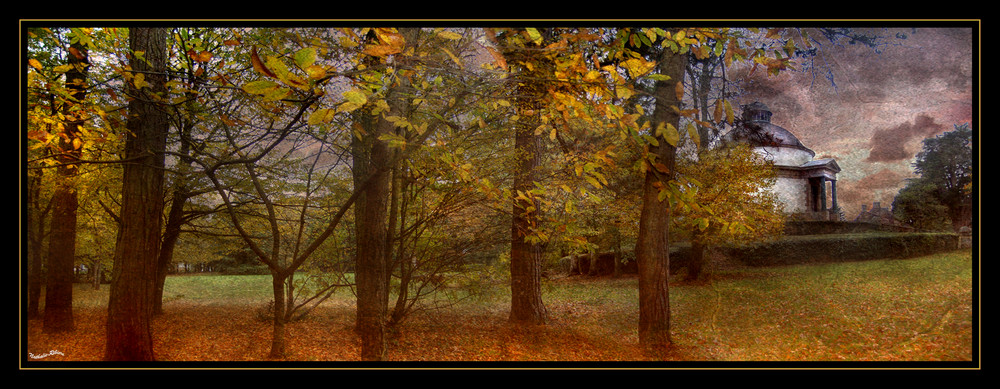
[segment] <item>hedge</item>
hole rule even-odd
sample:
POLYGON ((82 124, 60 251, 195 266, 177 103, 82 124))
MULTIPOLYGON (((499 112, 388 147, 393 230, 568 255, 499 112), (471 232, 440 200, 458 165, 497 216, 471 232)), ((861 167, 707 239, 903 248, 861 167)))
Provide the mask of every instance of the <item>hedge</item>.
POLYGON ((854 234, 789 236, 774 242, 719 248, 721 252, 729 257, 751 266, 766 266, 880 259, 907 258, 958 249, 958 235, 951 233, 878 233, 876 234, 854 234))

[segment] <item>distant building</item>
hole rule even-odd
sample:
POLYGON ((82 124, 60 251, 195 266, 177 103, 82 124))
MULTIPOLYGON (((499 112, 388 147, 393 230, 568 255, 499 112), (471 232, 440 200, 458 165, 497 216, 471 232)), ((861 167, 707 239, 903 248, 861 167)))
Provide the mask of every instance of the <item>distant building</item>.
POLYGON ((872 208, 868 209, 866 204, 862 204, 862 210, 854 220, 856 222, 860 222, 880 224, 891 225, 895 225, 896 223, 890 208, 884 208, 880 206, 880 202, 874 202, 872 208))
POLYGON ((723 137, 722 142, 742 141, 755 146, 756 150, 774 163, 778 176, 773 189, 778 198, 784 205, 784 209, 793 218, 807 220, 839 220, 840 216, 837 201, 837 175, 841 170, 834 159, 813 159, 816 153, 804 145, 789 131, 770 122, 772 113, 764 103, 754 102, 743 107, 742 119, 735 128, 723 137))

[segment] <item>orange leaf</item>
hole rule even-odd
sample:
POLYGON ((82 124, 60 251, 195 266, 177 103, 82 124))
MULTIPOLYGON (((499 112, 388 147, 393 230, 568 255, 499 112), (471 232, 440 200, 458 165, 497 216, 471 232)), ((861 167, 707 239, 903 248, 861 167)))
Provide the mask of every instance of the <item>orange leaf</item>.
POLYGON ((258 55, 256 47, 254 46, 251 52, 251 59, 254 69, 263 74, 269 77, 276 78, 278 77, 269 69, 265 66, 263 62, 258 55))
POLYGON ((201 62, 206 62, 210 61, 213 56, 211 52, 207 51, 203 51, 199 53, 198 53, 196 57, 195 58, 196 61, 201 62))
POLYGON ((503 70, 507 70, 507 64, 505 58, 499 52, 492 48, 486 47, 487 50, 491 55, 494 59, 496 65, 503 70))
POLYGON ((85 59, 85 55, 76 48, 74 47, 70 47, 69 50, 70 54, 71 54, 75 57, 80 60, 84 60, 85 59))

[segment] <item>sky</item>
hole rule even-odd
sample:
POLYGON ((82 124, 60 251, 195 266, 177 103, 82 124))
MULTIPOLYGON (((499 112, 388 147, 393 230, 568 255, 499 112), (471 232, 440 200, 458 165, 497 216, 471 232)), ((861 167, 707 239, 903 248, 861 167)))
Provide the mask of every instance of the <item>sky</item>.
POLYGON ((745 82, 746 95, 739 100, 742 105, 758 100, 768 106, 773 113, 771 122, 794 133, 804 145, 816 153, 815 158, 834 158, 842 169, 837 178, 838 201, 848 221, 855 219, 864 203, 871 209, 873 202, 880 202, 882 207, 891 207, 894 196, 905 184, 906 179, 916 177, 911 166, 925 139, 952 130, 956 124, 970 123, 977 138, 978 96, 973 96, 979 77, 972 63, 979 47, 974 47, 972 28, 959 27, 953 28, 934 27, 930 28, 895 28, 877 31, 892 38, 879 52, 861 45, 821 46, 818 61, 833 74, 833 83, 820 74, 800 70, 769 77, 761 72, 754 72, 745 82))

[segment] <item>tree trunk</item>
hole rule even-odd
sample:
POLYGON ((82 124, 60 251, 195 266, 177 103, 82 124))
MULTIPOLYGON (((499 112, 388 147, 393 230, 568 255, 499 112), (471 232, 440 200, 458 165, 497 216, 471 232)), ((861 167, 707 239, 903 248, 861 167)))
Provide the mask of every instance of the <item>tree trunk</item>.
MULTIPOLYGON (((400 77, 397 84, 389 86, 385 100, 390 108, 388 113, 370 114, 368 107, 362 108, 358 123, 362 133, 361 138, 355 137, 352 143, 353 174, 355 190, 363 190, 355 203, 355 228, 357 245, 355 279, 358 296, 356 329, 361 337, 361 359, 368 361, 383 360, 386 348, 386 329, 387 321, 389 262, 388 231, 389 225, 388 221, 391 171, 393 158, 387 143, 379 137, 390 134, 396 126, 384 118, 388 116, 409 117, 409 102, 404 91, 408 88, 406 77, 400 77)), ((399 31, 408 46, 414 44, 419 30, 405 27, 399 31)), ((393 58, 393 66, 405 69, 407 59, 404 53, 393 58)), ((384 66, 372 58, 372 66, 384 66)))
MULTIPOLYGON (((379 132, 371 131, 372 136, 367 139, 356 139, 353 146, 353 167, 356 188, 362 187, 370 173, 374 174, 363 193, 358 199, 355 205, 356 251, 356 279, 358 300, 357 329, 361 337, 362 345, 361 356, 363 360, 381 360, 385 350, 385 321, 387 292, 385 280, 387 276, 386 249, 387 204, 389 192, 389 177, 383 165, 386 161, 387 146, 384 142, 377 139, 379 132)), ((379 121, 376 117, 368 123, 379 121)))
MULTIPOLYGON (((512 296, 510 318, 512 322, 526 324, 544 324, 547 318, 547 313, 541 298, 541 259, 542 251, 538 242, 525 240, 541 222, 537 212, 539 204, 524 200, 515 200, 511 232, 511 290, 512 296)), ((519 153, 523 152, 513 187, 515 191, 525 192, 534 188, 534 173, 539 165, 538 150, 538 137, 533 134, 533 127, 519 125, 515 137, 515 148, 519 153)))
MULTIPOLYGON (((662 164, 666 172, 650 166, 645 175, 636 251, 639 276, 639 343, 642 348, 655 356, 671 347, 669 291, 669 227, 670 215, 669 202, 658 200, 659 188, 672 178, 675 164, 675 148, 659 136, 658 147, 650 146, 650 152, 656 156, 656 162, 662 164)), ((660 73, 670 77, 669 81, 658 81, 655 88, 656 107, 653 114, 654 127, 665 122, 680 128, 677 108, 681 106, 675 92, 676 83, 683 79, 686 57, 665 49, 658 64, 660 73)))
POLYGON ((405 250, 406 237, 403 232, 406 227, 406 215, 408 203, 406 195, 409 185, 403 175, 404 168, 400 167, 394 170, 391 207, 397 210, 399 221, 394 235, 395 239, 389 239, 390 243, 394 240, 397 244, 393 268, 398 265, 400 285, 396 300, 388 320, 388 327, 394 327, 400 323, 406 314, 409 295, 409 287, 413 274, 413 264, 411 259, 407 257, 405 250))
POLYGON ((703 242, 702 232, 694 231, 691 242, 691 251, 689 261, 687 267, 687 274, 685 278, 686 281, 694 281, 698 279, 701 273, 705 263, 705 257, 704 257, 706 246, 703 242))
POLYGON ((133 72, 143 72, 151 90, 130 90, 134 95, 129 107, 127 127, 132 135, 126 139, 125 159, 129 161, 123 167, 121 223, 116 244, 113 275, 108 307, 106 352, 105 359, 111 361, 154 361, 152 338, 150 325, 160 243, 163 202, 163 183, 164 155, 168 123, 166 113, 157 103, 155 94, 165 92, 166 30, 155 28, 132 28, 130 32, 130 51, 145 51, 144 60, 131 61, 133 72))
POLYGON ((285 332, 285 277, 281 274, 276 273, 272 270, 272 286, 274 302, 273 306, 272 319, 273 326, 272 331, 272 341, 269 358, 276 359, 284 358, 286 349, 285 332))
POLYGON ((622 273, 622 265, 623 256, 621 240, 621 233, 617 223, 612 228, 612 233, 614 256, 613 273, 613 277, 616 278, 620 277, 622 273))
POLYGON ((40 302, 43 277, 42 268, 43 258, 42 254, 45 225, 44 221, 49 209, 42 209, 39 196, 43 171, 39 169, 29 172, 28 179, 28 201, 29 207, 28 237, 29 268, 28 277, 28 308, 27 315, 29 319, 41 319, 40 302))
MULTIPOLYGON (((515 141, 514 150, 519 160, 515 168, 513 183, 514 193, 526 193, 534 188, 537 172, 541 163, 540 155, 541 149, 540 138, 534 132, 541 122, 539 117, 547 89, 543 80, 549 79, 550 63, 534 48, 523 50, 512 50, 505 53, 510 64, 519 68, 513 79, 516 84, 515 108, 519 117, 514 124, 515 141)), ((512 207, 511 246, 511 309, 509 321, 520 324, 544 324, 547 319, 547 313, 541 297, 541 263, 542 249, 537 240, 525 239, 533 236, 541 221, 539 203, 524 198, 515 200, 512 207)))
POLYGON ((163 313, 163 291, 165 284, 165 280, 169 272, 173 253, 180 235, 183 222, 183 206, 187 199, 186 191, 182 184, 178 184, 174 192, 171 202, 171 208, 168 214, 167 220, 162 237, 161 246, 157 256, 157 271, 154 289, 153 304, 153 314, 158 315, 163 313))
MULTIPOLYGON (((158 257, 157 273, 153 304, 153 312, 155 316, 163 313, 163 290, 166 278, 169 272, 174 249, 181 233, 181 228, 184 223, 184 205, 191 196, 188 187, 186 175, 189 171, 193 161, 190 157, 191 149, 190 136, 191 130, 194 126, 189 115, 180 119, 184 122, 178 127, 179 163, 173 169, 179 172, 174 183, 169 212, 163 234, 161 248, 158 257)), ((186 93, 186 110, 192 116, 196 110, 197 93, 190 91, 186 93)), ((199 82, 192 69, 188 69, 187 78, 191 84, 198 86, 199 82)))
MULTIPOLYGON (((82 124, 81 114, 73 102, 67 101, 62 113, 75 119, 65 122, 63 136, 58 140, 61 153, 56 159, 59 163, 56 186, 52 199, 52 218, 50 224, 51 233, 49 242, 45 291, 45 305, 43 330, 48 333, 74 330, 72 307, 73 292, 72 288, 75 257, 76 229, 78 201, 76 187, 77 163, 81 155, 80 148, 74 146, 73 141, 79 139, 78 129, 82 124)), ((83 44, 72 44, 68 61, 74 67, 66 72, 67 90, 75 102, 82 102, 86 96, 86 81, 89 63, 87 51, 83 44)))
POLYGON ((92 279, 91 279, 93 290, 100 290, 102 268, 102 261, 98 257, 94 262, 92 266, 92 279))

